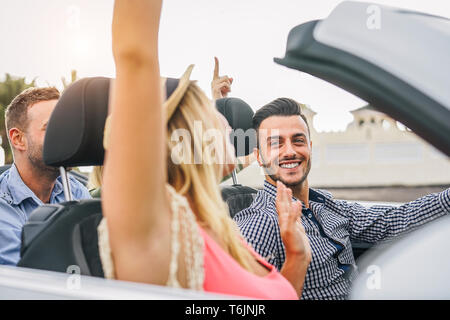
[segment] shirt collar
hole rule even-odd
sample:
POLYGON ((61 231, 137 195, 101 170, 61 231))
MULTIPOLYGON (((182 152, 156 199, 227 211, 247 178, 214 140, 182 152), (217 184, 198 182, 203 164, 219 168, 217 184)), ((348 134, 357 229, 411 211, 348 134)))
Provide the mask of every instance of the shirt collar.
MULTIPOLYGON (((309 188, 309 200, 313 202, 324 203, 325 201, 325 197, 321 194, 313 189, 309 188)), ((267 193, 270 197, 276 198, 277 192, 276 186, 272 185, 271 183, 266 180, 264 182, 264 186, 263 191, 267 193)), ((297 200, 294 196, 293 198, 297 200)))
MULTIPOLYGON (((33 198, 37 203, 41 204, 42 202, 34 193, 23 181, 14 163, 9 170, 8 186, 12 200, 12 202, 15 206, 19 204, 26 199, 33 198)), ((63 188, 59 176, 55 183, 50 199, 50 201, 62 192, 63 188)))

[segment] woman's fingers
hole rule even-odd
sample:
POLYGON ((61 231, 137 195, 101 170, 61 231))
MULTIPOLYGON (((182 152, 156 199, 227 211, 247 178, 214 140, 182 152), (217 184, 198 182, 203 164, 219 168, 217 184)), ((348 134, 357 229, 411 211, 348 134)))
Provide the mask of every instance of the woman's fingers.
POLYGON ((228 75, 222 76, 220 76, 219 65, 219 61, 217 57, 214 57, 214 66, 213 79, 211 83, 212 93, 213 99, 225 98, 230 91, 231 93, 231 85, 233 81, 233 78, 226 76, 228 75))
POLYGON ((232 78, 230 78, 227 76, 223 76, 214 80, 217 86, 218 85, 224 83, 228 84, 230 87, 232 83, 232 78))
POLYGON ((224 81, 224 82, 219 83, 216 87, 218 89, 222 90, 227 89, 225 90, 231 91, 231 87, 230 84, 224 81))
POLYGON ((217 57, 214 57, 215 63, 213 77, 214 80, 219 78, 219 61, 217 57))
POLYGON ((222 98, 226 97, 229 92, 231 92, 231 87, 232 79, 227 76, 222 76, 224 77, 219 77, 213 80, 211 84, 212 89, 213 93, 213 96, 215 99, 222 98))

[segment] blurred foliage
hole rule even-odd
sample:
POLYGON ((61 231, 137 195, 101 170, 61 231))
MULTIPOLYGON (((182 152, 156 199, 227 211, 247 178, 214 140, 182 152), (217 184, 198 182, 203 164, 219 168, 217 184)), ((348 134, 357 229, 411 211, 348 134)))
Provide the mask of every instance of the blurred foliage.
MULTIPOLYGON (((0 135, 2 139, 1 145, 5 151, 5 164, 9 164, 13 162, 12 153, 9 144, 5 124, 5 111, 7 107, 14 98, 24 90, 30 87, 36 86, 35 79, 29 83, 26 82, 25 77, 16 77, 9 75, 11 74, 6 73, 4 81, 0 81, 0 135)), ((73 82, 77 80, 77 71, 72 69, 70 82, 67 81, 65 77, 61 78, 62 83, 65 88, 73 82)))
POLYGON ((0 82, 0 135, 2 139, 1 145, 5 152, 5 164, 12 163, 13 159, 11 150, 9 144, 6 130, 4 117, 6 108, 15 97, 24 90, 30 87, 35 86, 35 80, 31 81, 30 83, 26 83, 25 77, 14 77, 7 73, 4 80, 0 82))

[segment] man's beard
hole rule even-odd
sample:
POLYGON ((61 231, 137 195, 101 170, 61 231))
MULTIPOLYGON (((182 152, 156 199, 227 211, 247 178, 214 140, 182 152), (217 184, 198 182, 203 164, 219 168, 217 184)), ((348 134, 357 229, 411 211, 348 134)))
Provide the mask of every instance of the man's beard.
MULTIPOLYGON (((290 183, 281 178, 281 176, 277 174, 269 174, 273 171, 272 167, 263 162, 263 166, 264 170, 266 173, 274 182, 279 181, 283 183, 286 187, 293 188, 302 185, 307 178, 311 168, 311 157, 307 162, 305 172, 302 177, 298 180, 290 183)), ((302 160, 297 158, 292 158, 294 159, 283 159, 283 161, 286 160, 299 160, 303 162, 302 160)))
POLYGON ((51 179, 57 180, 56 179, 59 175, 59 169, 55 167, 49 166, 48 166, 44 163, 43 158, 42 151, 43 147, 30 142, 29 147, 29 151, 27 155, 28 159, 32 165, 34 169, 35 170, 39 172, 41 174, 51 179))

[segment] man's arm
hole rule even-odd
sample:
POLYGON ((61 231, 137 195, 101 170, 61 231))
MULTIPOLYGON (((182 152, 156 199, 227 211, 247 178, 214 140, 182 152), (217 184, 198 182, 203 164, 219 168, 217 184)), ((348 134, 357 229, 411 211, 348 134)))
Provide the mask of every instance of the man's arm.
POLYGON ((236 222, 242 235, 246 240, 249 245, 251 245, 256 252, 279 270, 281 269, 280 259, 278 258, 276 242, 276 229, 274 221, 266 214, 257 209, 247 208, 237 213, 233 218, 236 222))
POLYGON ((352 204, 346 202, 342 202, 344 209, 349 220, 349 224, 350 238, 352 239, 375 243, 379 241, 392 238, 406 232, 411 231, 420 226, 435 219, 450 213, 450 188, 440 193, 431 194, 397 207, 387 206, 374 206, 366 208, 361 205, 356 203, 352 204))
POLYGON ((19 212, 18 212, 6 202, 0 199, 0 265, 16 265, 20 258, 21 236, 22 229, 24 222, 19 212))

